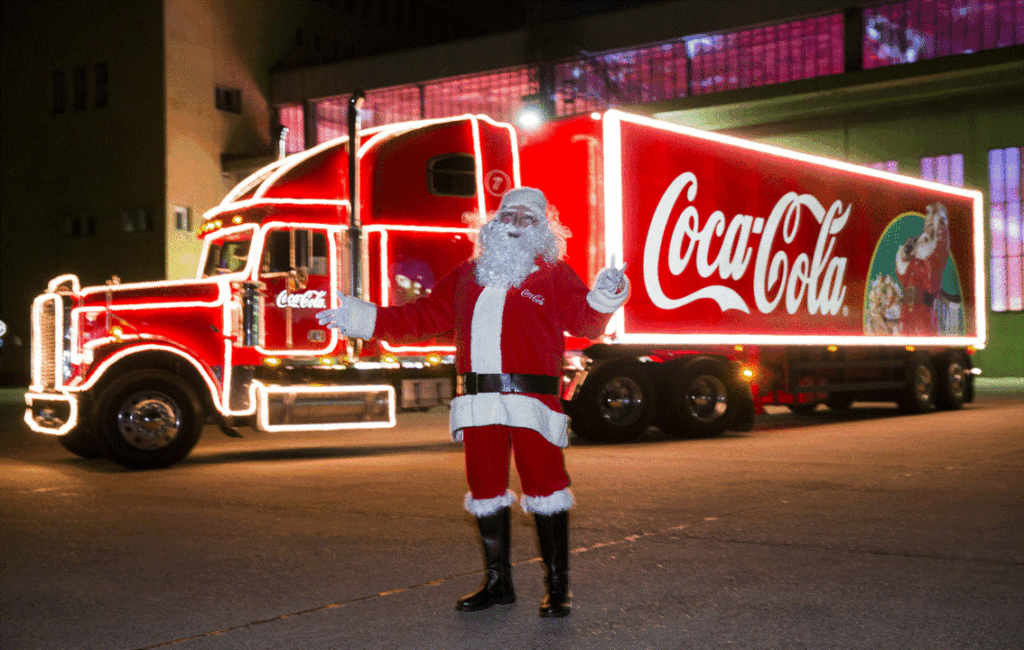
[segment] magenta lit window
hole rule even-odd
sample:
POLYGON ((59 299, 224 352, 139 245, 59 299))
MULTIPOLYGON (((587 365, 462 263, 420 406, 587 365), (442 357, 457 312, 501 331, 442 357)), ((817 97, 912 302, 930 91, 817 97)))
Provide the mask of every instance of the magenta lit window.
POLYGON ((927 180, 957 187, 963 187, 964 182, 963 159, 963 154, 952 154, 921 158, 921 176, 923 180, 927 180))
POLYGON ((1015 311, 1024 311, 1024 240, 1021 210, 1023 178, 1021 161, 1023 148, 992 149, 989 153, 989 198, 990 202, 989 227, 991 242, 990 265, 991 309, 996 312, 1015 311))
POLYGON ((1016 45, 1024 43, 1024 0, 906 0, 863 9, 863 67, 869 69, 1016 45))
POLYGON ((892 173, 898 173, 898 161, 886 161, 884 162, 878 162, 868 165, 872 168, 880 171, 884 171, 892 173))

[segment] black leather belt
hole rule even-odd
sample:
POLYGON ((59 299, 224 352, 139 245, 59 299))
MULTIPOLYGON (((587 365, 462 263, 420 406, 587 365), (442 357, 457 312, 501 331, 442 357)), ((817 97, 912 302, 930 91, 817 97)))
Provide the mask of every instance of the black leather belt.
POLYGON ((550 395, 559 395, 560 377, 554 376, 510 373, 502 374, 489 374, 465 373, 457 376, 457 395, 474 395, 480 393, 526 393, 550 395))

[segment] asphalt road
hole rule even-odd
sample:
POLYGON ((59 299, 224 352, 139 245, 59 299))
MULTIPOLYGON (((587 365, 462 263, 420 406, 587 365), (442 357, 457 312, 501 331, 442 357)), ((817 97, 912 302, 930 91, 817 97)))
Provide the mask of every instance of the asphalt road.
POLYGON ((612 446, 573 444, 566 456, 578 504, 571 514, 573 615, 560 621, 537 618, 542 575, 530 520, 518 514, 512 531, 518 603, 470 615, 454 611, 454 601, 479 584, 481 559, 473 524, 460 507, 465 490, 460 446, 448 441, 444 412, 402 414, 396 430, 341 434, 306 434, 230 439, 209 427, 193 456, 166 471, 128 472, 107 461, 73 458, 48 437, 26 432, 18 403, 0 406, 0 649, 125 649, 552 648, 951 649, 1018 650, 1024 646, 1024 400, 1019 385, 982 395, 962 411, 900 417, 889 405, 858 406, 845 416, 822 410, 801 418, 778 410, 759 418, 754 431, 713 440, 681 441, 652 432, 635 444, 612 446))

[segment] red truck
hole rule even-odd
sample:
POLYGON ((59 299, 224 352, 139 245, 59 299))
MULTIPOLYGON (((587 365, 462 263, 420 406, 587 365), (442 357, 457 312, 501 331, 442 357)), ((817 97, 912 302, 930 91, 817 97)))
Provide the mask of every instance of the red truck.
POLYGON ((81 287, 75 275, 56 277, 32 305, 32 375, 24 420, 36 431, 58 435, 65 448, 84 457, 104 455, 129 468, 170 466, 190 453, 208 420, 234 436, 242 424, 264 432, 394 426, 396 409, 447 403, 453 391, 452 340, 443 338, 402 346, 346 339, 318 324, 315 312, 337 305, 337 290, 385 305, 414 300, 472 252, 475 221, 496 208, 504 191, 520 185, 542 188, 571 232, 566 259, 588 283, 611 258, 625 261, 633 292, 600 341, 569 340, 562 397, 576 436, 608 443, 635 439, 651 425, 681 437, 713 436, 731 429, 746 430, 765 404, 783 404, 796 411, 849 407, 855 400, 894 401, 906 412, 957 408, 973 399, 972 351, 985 344, 982 195, 971 192, 612 110, 555 121, 528 133, 478 115, 357 129, 348 136, 279 160, 242 181, 203 221, 203 253, 196 279, 81 287))

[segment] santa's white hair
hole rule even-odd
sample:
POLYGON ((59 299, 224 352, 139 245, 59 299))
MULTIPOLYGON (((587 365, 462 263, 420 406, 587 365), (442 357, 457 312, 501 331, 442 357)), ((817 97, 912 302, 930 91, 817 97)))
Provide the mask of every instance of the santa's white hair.
POLYGON ((570 232, 559 222, 557 210, 548 205, 545 214, 533 226, 523 227, 513 224, 500 222, 496 218, 498 211, 485 214, 471 213, 464 215, 464 222, 477 228, 478 232, 475 243, 475 273, 477 282, 483 286, 501 285, 508 287, 518 287, 526 277, 536 269, 535 262, 538 257, 550 264, 563 258, 566 251, 566 239, 570 232))

